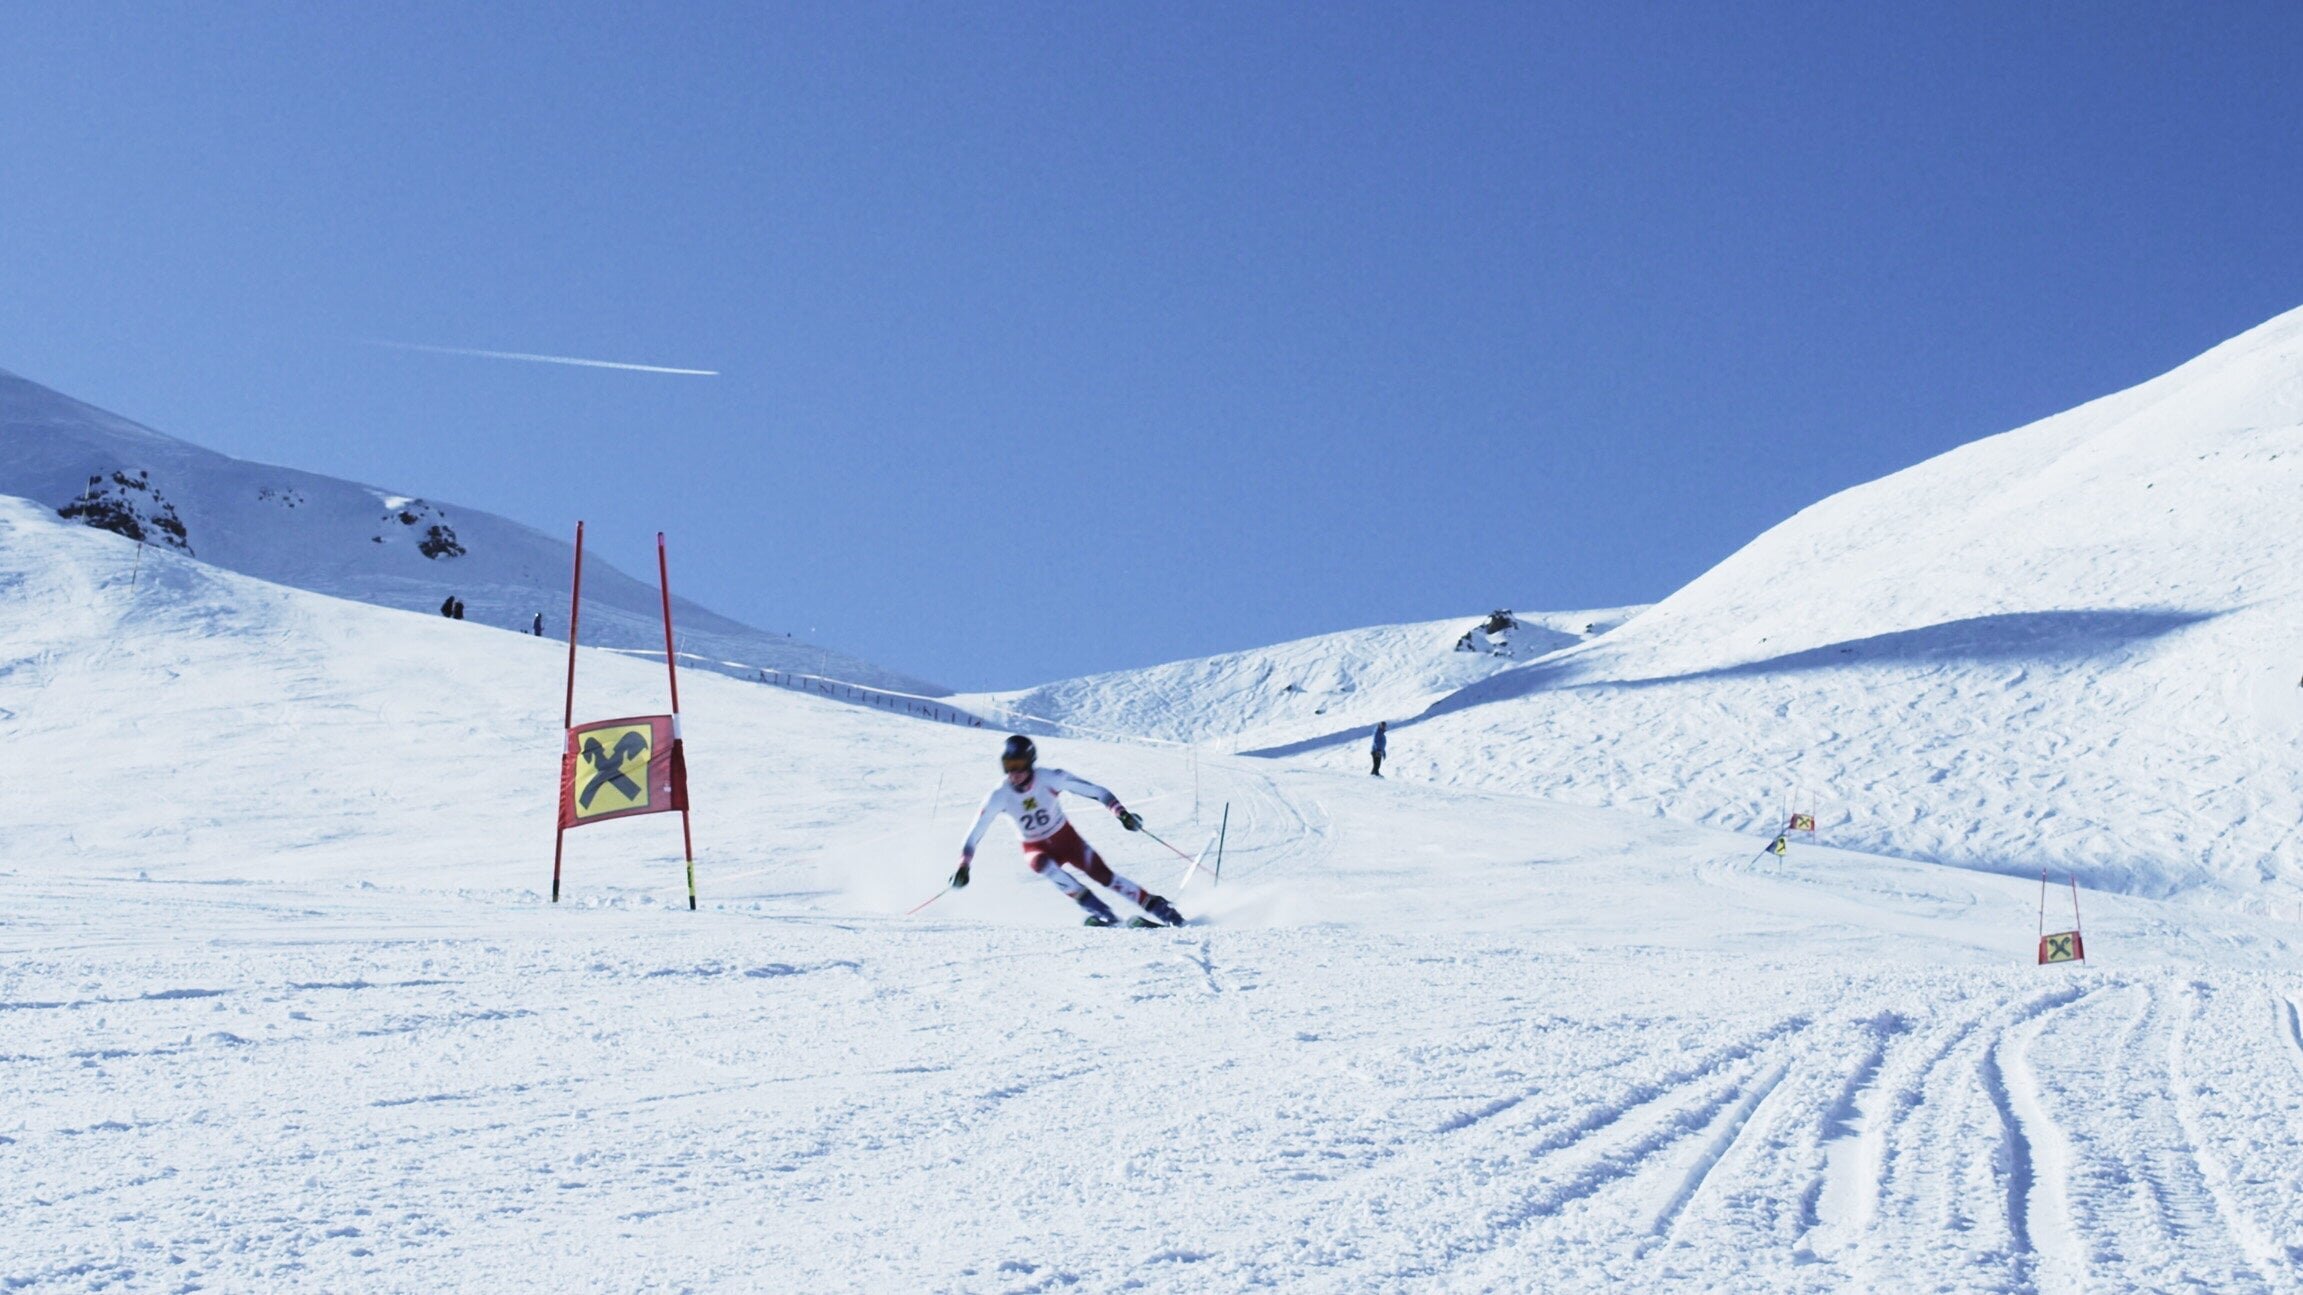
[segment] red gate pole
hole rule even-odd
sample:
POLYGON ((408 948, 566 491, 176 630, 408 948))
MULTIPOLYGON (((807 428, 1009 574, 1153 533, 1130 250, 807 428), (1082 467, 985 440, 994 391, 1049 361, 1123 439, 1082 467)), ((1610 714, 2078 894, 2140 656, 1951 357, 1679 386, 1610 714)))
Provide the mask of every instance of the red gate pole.
POLYGON ((580 615, 580 597, 583 548, 584 522, 578 521, 575 543, 574 574, 572 589, 567 676, 566 704, 564 711, 564 728, 572 728, 572 709, 573 683, 575 672, 578 622, 580 615))
MULTIPOLYGON (((668 588, 668 571, 664 533, 658 532, 659 576, 666 644, 666 660, 672 707, 675 759, 679 761, 684 785, 684 744, 680 726, 673 630, 668 588)), ((686 878, 691 912, 697 908, 692 837, 688 807, 683 803, 681 810, 684 854, 686 861, 686 878)))
MULTIPOLYGON (((574 559, 563 728, 563 788, 568 757, 567 736, 572 729, 572 705, 576 660, 577 634, 579 617, 584 523, 579 519, 576 532, 574 559)), ((551 900, 554 904, 560 900, 561 870, 565 828, 561 812, 562 806, 555 805, 556 836, 551 900)))

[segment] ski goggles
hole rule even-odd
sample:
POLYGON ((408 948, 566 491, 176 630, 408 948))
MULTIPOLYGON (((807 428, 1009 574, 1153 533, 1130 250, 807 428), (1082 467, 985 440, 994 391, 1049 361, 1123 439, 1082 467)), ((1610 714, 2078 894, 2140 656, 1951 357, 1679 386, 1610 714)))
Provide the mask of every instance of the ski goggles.
POLYGON ((1028 771, 1033 768, 1033 760, 1023 757, 1003 757, 1001 761, 1001 766, 1004 771, 1010 773, 1028 771))

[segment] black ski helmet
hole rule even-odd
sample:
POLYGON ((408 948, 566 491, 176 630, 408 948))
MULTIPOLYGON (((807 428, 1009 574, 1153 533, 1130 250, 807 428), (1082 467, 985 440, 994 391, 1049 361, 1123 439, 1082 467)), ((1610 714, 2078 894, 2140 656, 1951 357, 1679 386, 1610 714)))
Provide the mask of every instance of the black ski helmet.
POLYGON ((1001 758, 1003 769, 1007 769, 1012 762, 1021 760, 1023 768, 1032 768, 1036 763, 1036 747, 1030 739, 1022 735, 1010 735, 1004 743, 1001 758))

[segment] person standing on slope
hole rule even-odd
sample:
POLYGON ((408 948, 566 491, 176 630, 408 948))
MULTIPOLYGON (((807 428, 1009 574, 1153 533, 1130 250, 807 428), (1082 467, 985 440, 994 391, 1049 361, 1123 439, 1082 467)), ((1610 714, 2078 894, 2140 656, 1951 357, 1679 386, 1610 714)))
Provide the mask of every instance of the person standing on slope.
POLYGON ((1387 721, 1379 721, 1374 733, 1371 747, 1372 765, 1371 772, 1372 776, 1381 777, 1381 767, 1386 755, 1387 740, 1386 735, 1387 721))
POLYGON ((1071 868, 1133 902, 1160 923, 1179 927, 1185 920, 1168 901, 1113 871, 1069 823, 1058 794, 1068 792, 1097 800, 1112 811, 1127 831, 1140 831, 1141 819, 1124 808, 1112 792, 1060 769, 1036 769, 1036 746, 1026 737, 1017 734, 1006 739, 1001 758, 1003 781, 987 796, 963 844, 959 866, 950 879, 953 889, 968 886, 973 853, 993 819, 1003 811, 1016 821, 1027 866, 1065 892, 1087 912, 1087 925, 1110 926, 1117 920, 1107 903, 1065 869, 1071 868))

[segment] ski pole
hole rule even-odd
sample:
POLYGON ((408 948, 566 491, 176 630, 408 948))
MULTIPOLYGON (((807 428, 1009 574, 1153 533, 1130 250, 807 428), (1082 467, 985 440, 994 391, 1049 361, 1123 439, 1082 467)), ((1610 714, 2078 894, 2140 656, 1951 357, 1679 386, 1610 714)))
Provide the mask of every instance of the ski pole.
POLYGON ((1139 830, 1141 834, 1154 841, 1186 861, 1192 863, 1198 862, 1190 856, 1166 842, 1139 824, 1139 830))
POLYGON ((953 888, 948 883, 944 888, 907 911, 904 915, 908 917, 920 911, 945 895, 953 888))

